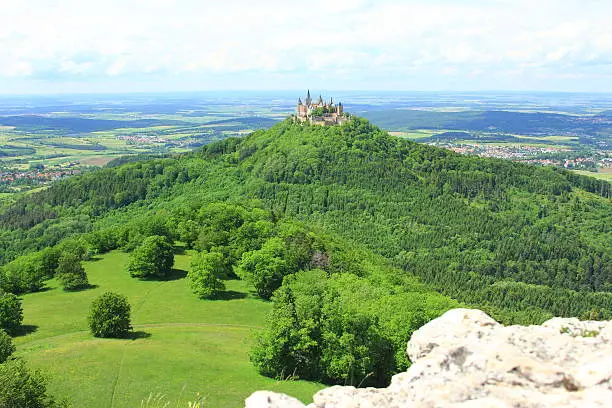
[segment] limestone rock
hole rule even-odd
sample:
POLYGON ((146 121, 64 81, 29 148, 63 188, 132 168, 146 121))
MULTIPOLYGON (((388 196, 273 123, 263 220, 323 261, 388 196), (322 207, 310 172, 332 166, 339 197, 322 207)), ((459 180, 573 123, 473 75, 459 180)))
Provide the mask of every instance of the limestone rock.
MULTIPOLYGON (((482 311, 466 309, 455 309, 428 323, 414 333, 408 344, 407 352, 413 364, 407 371, 394 376, 389 387, 384 389, 344 387, 336 386, 318 392, 309 408, 403 408, 477 408, 604 407, 610 406, 612 399, 612 322, 582 322, 576 319, 552 319, 539 326, 502 326, 482 311)), ((248 405, 247 399, 247 407, 303 407, 303 405, 278 405, 286 396, 266 396, 272 402, 267 405, 248 405)))
POLYGON ((305 408, 305 405, 295 398, 282 394, 266 391, 257 391, 247 398, 245 402, 245 408, 305 408))

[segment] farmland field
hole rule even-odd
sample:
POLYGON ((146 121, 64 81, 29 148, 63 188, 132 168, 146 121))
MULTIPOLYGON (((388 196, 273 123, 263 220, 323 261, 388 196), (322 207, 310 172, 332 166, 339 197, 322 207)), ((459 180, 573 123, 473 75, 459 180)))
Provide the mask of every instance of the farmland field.
MULTIPOLYGON (((229 137, 241 137, 255 130, 269 127, 293 113, 300 91, 290 92, 246 92, 121 95, 82 95, 69 97, 16 99, 0 98, 0 192, 11 193, 24 191, 107 164, 117 157, 142 154, 156 156, 188 152, 210 142, 229 137)), ((563 166, 571 164, 573 169, 591 171, 610 166, 606 159, 612 158, 612 99, 605 95, 569 94, 492 94, 372 92, 334 92, 334 98, 343 102, 348 112, 370 119, 375 124, 399 137, 452 149, 464 153, 503 158, 537 164, 563 166)))

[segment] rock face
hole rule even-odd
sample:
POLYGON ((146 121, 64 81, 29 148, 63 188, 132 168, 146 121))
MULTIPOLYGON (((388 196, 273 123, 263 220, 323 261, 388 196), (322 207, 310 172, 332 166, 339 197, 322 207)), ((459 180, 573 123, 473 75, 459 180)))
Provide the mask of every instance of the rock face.
MULTIPOLYGON (((454 309, 427 324, 414 333, 408 344, 407 352, 413 364, 406 372, 394 376, 390 386, 384 389, 344 387, 338 386, 327 388, 317 393, 308 408, 376 408, 380 407, 399 408, 459 407, 464 408, 608 407, 612 405, 612 322, 582 322, 577 319, 554 318, 539 326, 502 326, 482 311, 467 309, 454 309)), ((256 392, 246 402, 246 408, 305 407, 296 400, 279 394, 267 393, 265 398, 255 398, 256 392)))

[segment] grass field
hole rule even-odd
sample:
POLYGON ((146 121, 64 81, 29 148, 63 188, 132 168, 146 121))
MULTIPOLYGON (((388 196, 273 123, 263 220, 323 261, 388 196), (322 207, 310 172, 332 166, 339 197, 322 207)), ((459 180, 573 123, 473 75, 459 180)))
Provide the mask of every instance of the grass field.
POLYGON ((577 170, 574 172, 584 175, 610 181, 612 182, 612 168, 601 168, 597 173, 593 172, 577 170))
POLYGON ((171 406, 187 407, 186 401, 194 400, 197 392, 204 397, 205 407, 242 407, 244 399, 253 391, 263 389, 289 393, 310 402, 312 394, 321 388, 320 384, 298 381, 276 381, 257 374, 249 361, 248 354, 253 333, 263 325, 271 304, 252 296, 242 281, 227 281, 228 293, 225 300, 207 301, 198 299, 190 292, 188 280, 184 277, 190 261, 190 253, 176 255, 176 279, 167 281, 141 281, 131 278, 124 270, 129 254, 113 252, 98 259, 84 263, 90 282, 95 288, 73 293, 62 292, 52 280, 47 291, 23 296, 24 326, 29 333, 15 339, 19 355, 25 358, 33 367, 42 369, 51 376, 50 389, 57 396, 69 398, 74 407, 138 407, 151 393, 165 395, 171 406), (96 339, 88 331, 86 318, 91 301, 107 289, 127 295, 132 307, 132 322, 135 334, 132 340, 96 339))
POLYGON ((416 140, 430 137, 434 135, 439 133, 443 133, 445 131, 431 130, 414 130, 409 132, 397 131, 393 132, 393 131, 389 132, 390 135, 399 137, 412 140, 416 140))

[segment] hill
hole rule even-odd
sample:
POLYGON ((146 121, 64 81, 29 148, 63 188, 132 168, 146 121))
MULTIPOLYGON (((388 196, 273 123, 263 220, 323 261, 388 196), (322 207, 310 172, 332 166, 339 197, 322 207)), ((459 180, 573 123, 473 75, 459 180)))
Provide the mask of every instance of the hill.
POLYGON ((573 116, 564 114, 537 112, 487 111, 443 112, 415 110, 403 110, 398 109, 367 113, 369 119, 383 127, 395 130, 428 129, 464 129, 468 131, 485 131, 493 129, 503 133, 532 135, 537 134, 546 134, 583 133, 595 135, 599 131, 607 129, 609 124, 598 119, 606 113, 596 116, 573 116))
MULTIPOLYGON (((533 167, 504 161, 461 156, 445 150, 393 138, 363 120, 355 120, 349 126, 324 128, 295 125, 285 122, 242 139, 231 139, 206 146, 199 153, 135 163, 99 171, 59 182, 49 189, 24 197, 0 214, 0 222, 4 229, 2 257, 7 261, 25 251, 55 244, 64 236, 115 222, 119 218, 148 212, 145 208, 168 209, 198 200, 204 201, 257 199, 279 217, 296 217, 370 248, 454 296, 470 300, 502 303, 490 291, 492 286, 506 293, 513 290, 544 291, 572 289, 590 294, 611 289, 610 230, 604 226, 610 219, 612 190, 609 183, 555 169, 533 167), (452 289, 440 283, 440 276, 452 276, 452 289), (474 297, 470 293, 486 287, 486 292, 474 297), (519 283, 544 286, 540 287, 525 286, 519 283)), ((561 304, 557 307, 547 303, 544 310, 561 315, 583 313, 584 308, 561 304)), ((525 306, 540 307, 537 300, 525 300, 525 306)))
POLYGON ((206 254, 217 254, 229 276, 242 278, 260 298, 272 298, 272 317, 255 342, 250 358, 261 373, 278 378, 296 377, 332 383, 384 385, 392 375, 410 365, 402 349, 413 330, 460 303, 480 307, 505 323, 540 323, 554 315, 610 319, 612 311, 612 189, 609 183, 556 169, 535 167, 505 161, 463 156, 448 151, 395 138, 357 117, 342 127, 303 126, 286 121, 241 139, 232 138, 206 146, 194 154, 127 163, 58 182, 47 189, 19 199, 0 214, 0 255, 5 265, 0 283, 5 290, 24 292, 40 289, 46 274, 26 265, 45 264, 51 246, 67 252, 81 247, 83 256, 119 249, 131 251, 148 235, 164 235, 206 254))

